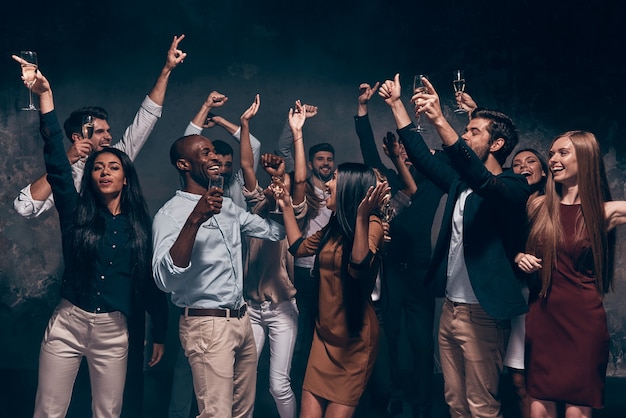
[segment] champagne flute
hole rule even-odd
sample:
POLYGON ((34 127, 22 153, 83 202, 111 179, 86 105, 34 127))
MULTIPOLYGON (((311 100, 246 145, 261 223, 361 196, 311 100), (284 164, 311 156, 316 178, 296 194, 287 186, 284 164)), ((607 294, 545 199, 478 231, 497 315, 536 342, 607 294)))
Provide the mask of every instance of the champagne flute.
MULTIPOLYGON (((414 76, 413 89, 413 94, 422 93, 428 93, 427 87, 423 83, 422 78, 428 78, 424 75, 420 74, 414 76)), ((417 132, 423 132, 427 130, 423 127, 422 127, 420 122, 421 118, 420 119, 421 114, 417 113, 417 126, 413 130, 417 132)), ((417 112, 417 104, 415 104, 415 109, 417 112)))
POLYGON ((278 201, 278 196, 281 196, 284 191, 283 178, 276 176, 272 176, 272 181, 269 186, 270 190, 274 193, 275 203, 275 208, 268 213, 275 214, 282 214, 278 201))
POLYGON ((32 87, 36 80, 36 73, 38 66, 37 57, 37 53, 33 51, 20 51, 20 57, 25 61, 21 64, 22 76, 29 90, 29 103, 27 107, 22 108, 22 110, 29 111, 34 111, 38 110, 33 103, 32 87))
MULTIPOLYGON (((455 97, 463 94, 465 90, 465 79, 463 70, 454 70, 453 79, 453 85, 455 93, 455 97)), ((454 112, 460 114, 467 113, 467 110, 463 109, 459 102, 458 105, 454 112)))
MULTIPOLYGON (((217 175, 209 175, 209 178, 207 190, 218 189, 219 193, 223 193, 224 181, 224 177, 216 174, 217 175)), ((203 228, 214 229, 220 228, 219 227, 214 213, 205 224, 202 225, 203 228)))
POLYGON ((82 131, 83 139, 89 139, 93 136, 94 128, 94 119, 92 115, 83 115, 82 120, 82 131))
MULTIPOLYGON (((389 194, 385 199, 385 203, 383 204, 382 211, 382 222, 388 225, 391 220, 395 214, 395 210, 391 203, 391 197, 389 194)), ((388 233, 384 233, 384 242, 388 243, 391 241, 391 237, 388 233)))
POLYGON ((224 177, 220 175, 211 175, 209 178, 208 190, 211 190, 212 188, 216 188, 223 192, 224 184, 224 177))

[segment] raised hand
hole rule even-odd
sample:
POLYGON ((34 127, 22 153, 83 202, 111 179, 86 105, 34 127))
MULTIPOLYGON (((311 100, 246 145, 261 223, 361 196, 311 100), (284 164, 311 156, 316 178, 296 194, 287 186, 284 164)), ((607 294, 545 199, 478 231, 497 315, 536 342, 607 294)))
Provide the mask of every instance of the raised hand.
POLYGON ((318 112, 318 107, 313 105, 305 104, 301 106, 304 108, 304 113, 306 118, 310 118, 316 116, 318 112))
POLYGON ((464 92, 460 92, 456 94, 455 98, 458 106, 466 111, 470 114, 475 109, 479 106, 477 104, 473 99, 468 93, 464 92))
POLYGON ((261 164, 266 172, 272 177, 283 177, 285 173, 285 161, 283 157, 277 155, 271 154, 266 153, 261 156, 261 164))
MULTIPOLYGON (((29 86, 29 83, 21 76, 25 86, 33 91, 33 93, 40 95, 47 92, 51 91, 50 84, 46 78, 38 68, 36 71, 36 76, 35 80, 33 84, 29 86)), ((10 56, 21 65, 26 64, 28 62, 16 55, 10 56)))
POLYGON ((210 108, 214 108, 223 106, 228 100, 228 97, 225 95, 216 91, 212 91, 207 97, 205 101, 204 105, 210 108))
POLYGON ((240 119, 242 124, 248 123, 250 119, 251 119, 255 116, 259 109, 260 105, 260 95, 256 94, 253 102, 249 108, 245 110, 240 119))
POLYGON ((360 105, 364 105, 368 103, 371 98, 379 87, 381 82, 377 82, 372 88, 368 83, 363 83, 359 85, 360 94, 358 97, 358 102, 360 105))
POLYGON ((186 37, 183 33, 182 35, 178 36, 174 36, 172 43, 168 51, 166 61, 165 67, 170 71, 174 69, 178 64, 183 62, 187 55, 188 54, 179 49, 179 45, 181 41, 186 37))
POLYGON ((401 91, 400 78, 399 73, 396 73, 393 80, 386 80, 380 87, 378 91, 379 96, 381 96, 387 104, 391 106, 396 102, 400 100, 401 95, 401 91))
MULTIPOLYGON (((306 115, 304 107, 301 104, 300 100, 296 100, 294 108, 290 108, 288 116, 288 121, 290 126, 292 130, 301 130, 303 126, 306 119, 306 115)), ((299 139, 294 137, 294 142, 299 139)))
POLYGON ((386 155, 391 159, 399 158, 401 151, 401 146, 398 140, 392 132, 387 132, 386 136, 383 139, 383 149, 386 155))
POLYGON ((209 110, 207 116, 204 120, 202 126, 204 128, 211 128, 217 125, 217 121, 213 118, 219 118, 219 116, 214 114, 210 112, 211 109, 221 107, 228 101, 228 97, 225 95, 216 91, 212 91, 207 97, 203 105, 203 109, 209 110))
POLYGON ((66 153, 66 154, 71 165, 82 159, 87 157, 91 154, 92 148, 92 142, 88 140, 80 139, 74 141, 66 153))
MULTIPOLYGON (((291 205, 291 199, 289 191, 290 185, 290 178, 288 174, 283 176, 273 176, 270 184, 265 191, 267 197, 267 193, 271 193, 271 198, 273 198, 278 206, 282 209, 286 207, 291 205)), ((278 213, 278 209, 274 211, 278 213)))
POLYGON ((361 201, 357 210, 357 216, 362 217, 369 217, 369 215, 382 208, 391 190, 387 182, 379 182, 375 187, 370 187, 362 201, 361 201))
POLYGON ((423 78, 422 80, 428 91, 425 93, 417 93, 412 96, 411 102, 415 103, 415 114, 425 114, 428 119, 432 121, 439 118, 443 118, 443 115, 438 94, 431 83, 427 78, 423 78))

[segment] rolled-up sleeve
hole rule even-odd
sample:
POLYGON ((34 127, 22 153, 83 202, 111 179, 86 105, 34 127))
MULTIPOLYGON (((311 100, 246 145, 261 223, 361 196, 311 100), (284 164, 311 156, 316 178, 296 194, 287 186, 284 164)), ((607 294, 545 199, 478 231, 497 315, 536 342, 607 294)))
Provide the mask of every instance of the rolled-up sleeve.
POLYGON ((152 262, 154 279, 158 288, 165 292, 169 293, 175 290, 180 282, 179 278, 191 267, 191 263, 185 267, 180 267, 175 265, 170 254, 170 250, 174 244, 182 228, 175 219, 168 215, 163 213, 157 213, 154 218, 153 223, 153 258, 152 262))

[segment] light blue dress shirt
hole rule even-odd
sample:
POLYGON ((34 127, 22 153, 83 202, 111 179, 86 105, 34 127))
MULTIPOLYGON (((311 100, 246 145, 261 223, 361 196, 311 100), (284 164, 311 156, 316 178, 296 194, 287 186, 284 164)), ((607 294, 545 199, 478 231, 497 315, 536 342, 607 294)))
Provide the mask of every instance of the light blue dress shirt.
POLYGON ((242 235, 277 241, 285 237, 284 227, 271 220, 267 220, 246 211, 238 206, 229 198, 224 197, 221 212, 207 220, 198 230, 192 251, 190 264, 184 267, 174 266, 170 251, 188 217, 202 196, 185 192, 179 190, 156 214, 153 221, 153 272, 155 281, 158 287, 165 292, 170 293, 172 302, 178 307, 209 308, 223 308, 238 309, 243 303, 243 278, 242 235))

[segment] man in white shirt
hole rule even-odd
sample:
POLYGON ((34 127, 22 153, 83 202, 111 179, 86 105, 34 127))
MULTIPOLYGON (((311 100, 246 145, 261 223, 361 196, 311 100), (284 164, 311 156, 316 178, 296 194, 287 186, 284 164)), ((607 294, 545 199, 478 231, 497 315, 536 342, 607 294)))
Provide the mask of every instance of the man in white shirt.
MULTIPOLYGON (((65 133, 72 145, 67 152, 68 158, 72 166, 72 173, 77 190, 80 190, 80 183, 84 169, 84 160, 93 152, 108 146, 113 146, 125 152, 134 160, 150 135, 161 114, 168 83, 172 70, 185 59, 187 54, 178 49, 179 43, 184 39, 185 35, 175 36, 168 51, 166 61, 152 89, 143 101, 131 125, 127 127, 121 141, 111 145, 112 138, 108 121, 108 114, 104 109, 97 107, 84 107, 73 112, 64 124, 65 133), (90 138, 85 138, 82 129, 82 119, 84 115, 91 115, 94 119, 94 128, 90 138)), ((19 215, 28 218, 36 218, 54 206, 54 202, 50 186, 45 174, 32 183, 23 188, 14 201, 14 208, 19 215)))

